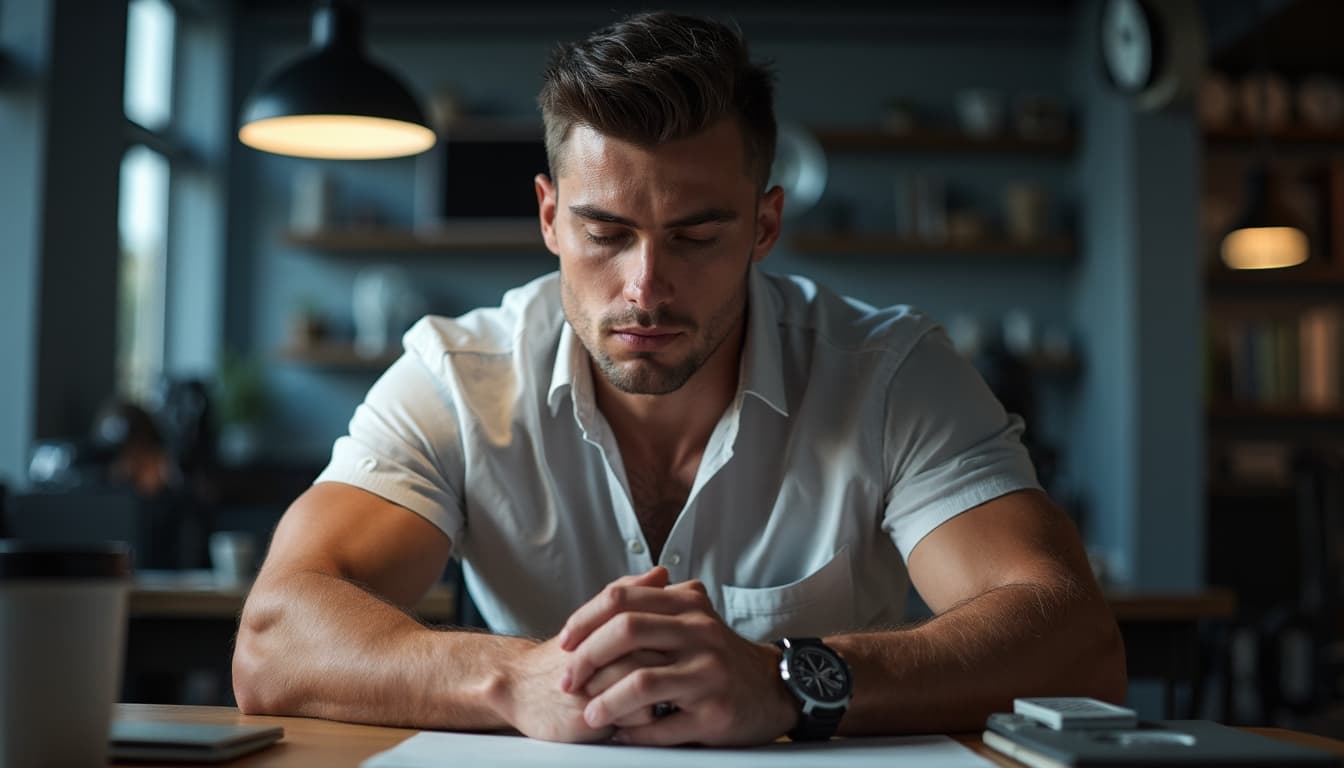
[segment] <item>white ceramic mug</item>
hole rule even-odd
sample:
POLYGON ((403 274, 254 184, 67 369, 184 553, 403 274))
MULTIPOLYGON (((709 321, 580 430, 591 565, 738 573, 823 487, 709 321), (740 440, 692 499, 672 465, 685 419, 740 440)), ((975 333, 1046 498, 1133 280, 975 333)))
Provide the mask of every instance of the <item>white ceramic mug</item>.
POLYGON ((211 534, 209 541, 209 550, 216 583, 221 586, 236 587, 249 583, 254 575, 256 551, 255 538, 251 533, 234 531, 222 531, 211 534))
POLYGON ((124 655, 130 560, 127 548, 120 544, 66 546, 0 539, 0 768, 75 768, 105 765, 112 708, 119 694, 124 655))

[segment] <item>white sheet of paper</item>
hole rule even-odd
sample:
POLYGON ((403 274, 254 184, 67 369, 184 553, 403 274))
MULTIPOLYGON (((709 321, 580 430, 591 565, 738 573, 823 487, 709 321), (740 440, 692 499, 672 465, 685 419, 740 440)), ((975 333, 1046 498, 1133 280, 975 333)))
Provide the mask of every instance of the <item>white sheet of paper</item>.
POLYGON ((829 768, 918 766, 922 768, 994 768, 992 764, 944 735, 881 738, 841 739, 823 743, 779 743, 748 749, 654 748, 613 745, 570 745, 505 735, 489 735, 443 732, 421 732, 391 749, 367 759, 360 768, 440 768, 445 765, 484 768, 543 766, 550 768, 684 768, 690 764, 700 768, 813 768, 824 765, 829 768))

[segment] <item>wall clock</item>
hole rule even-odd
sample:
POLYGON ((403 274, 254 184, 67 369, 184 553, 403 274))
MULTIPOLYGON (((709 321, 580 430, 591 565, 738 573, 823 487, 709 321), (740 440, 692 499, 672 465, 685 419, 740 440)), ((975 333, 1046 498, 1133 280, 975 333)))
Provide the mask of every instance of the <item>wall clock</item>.
POLYGON ((1102 0, 1099 29, 1099 44, 1102 65, 1107 79, 1115 89, 1131 98, 1136 109, 1145 111, 1159 109, 1193 95, 1204 63, 1204 32, 1196 0, 1102 0))

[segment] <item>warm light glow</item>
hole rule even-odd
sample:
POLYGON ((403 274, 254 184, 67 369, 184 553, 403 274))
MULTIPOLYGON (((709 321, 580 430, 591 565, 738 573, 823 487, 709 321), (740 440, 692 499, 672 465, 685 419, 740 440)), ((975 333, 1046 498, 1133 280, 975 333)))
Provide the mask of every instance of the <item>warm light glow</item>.
POLYGON ((297 115, 260 120, 241 126, 238 136, 244 144, 263 151, 292 156, 329 159, 371 159, 400 157, 420 153, 432 147, 436 141, 434 132, 421 125, 391 119, 352 115, 297 115))
POLYGON ((1299 228, 1285 226, 1236 229, 1230 233, 1222 240, 1221 251, 1222 260, 1230 269, 1270 269, 1294 266, 1307 260, 1309 253, 1308 238, 1299 228))

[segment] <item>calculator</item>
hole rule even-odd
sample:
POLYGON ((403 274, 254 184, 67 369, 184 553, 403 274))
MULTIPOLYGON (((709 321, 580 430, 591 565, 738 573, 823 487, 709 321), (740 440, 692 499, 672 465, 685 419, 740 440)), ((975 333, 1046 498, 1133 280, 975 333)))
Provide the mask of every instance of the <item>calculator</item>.
POLYGON ((1107 703, 1096 699, 1083 697, 1043 697, 1039 698, 1018 698, 1014 700, 1014 713, 1025 717, 1057 730, 1114 729, 1134 728, 1138 722, 1135 710, 1107 703))

